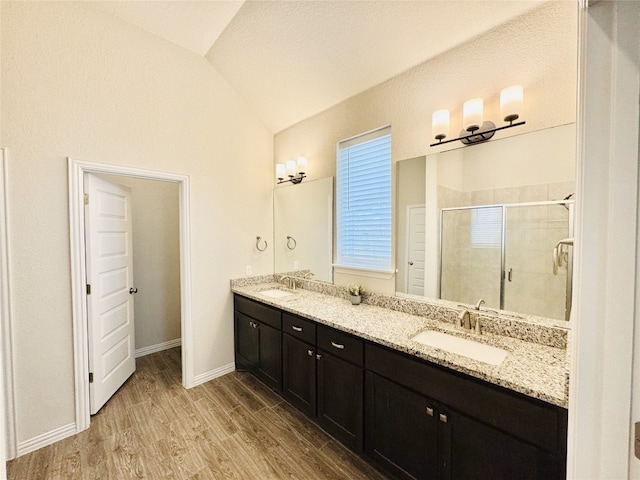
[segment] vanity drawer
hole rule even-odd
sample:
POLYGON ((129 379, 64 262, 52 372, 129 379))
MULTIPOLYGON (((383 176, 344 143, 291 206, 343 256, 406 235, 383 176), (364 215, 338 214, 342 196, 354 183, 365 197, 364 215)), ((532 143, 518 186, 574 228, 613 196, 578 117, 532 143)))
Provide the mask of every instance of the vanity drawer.
POLYGON ((359 366, 363 366, 364 350, 364 344, 363 340, 351 335, 322 325, 317 325, 317 343, 318 349, 322 349, 326 352, 355 364, 359 366))
POLYGON ((281 311, 279 310, 239 295, 234 295, 234 306, 235 310, 275 328, 279 330, 281 329, 281 311))
POLYGON ((315 322, 287 313, 283 313, 283 332, 291 335, 309 344, 315 344, 316 340, 316 326, 315 322))

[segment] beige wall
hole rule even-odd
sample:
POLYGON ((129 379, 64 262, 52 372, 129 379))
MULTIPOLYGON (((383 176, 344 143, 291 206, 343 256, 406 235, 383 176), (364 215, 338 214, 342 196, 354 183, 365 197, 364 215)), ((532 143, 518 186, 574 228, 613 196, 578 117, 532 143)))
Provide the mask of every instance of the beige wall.
MULTIPOLYGON (((499 116, 499 91, 505 86, 522 83, 525 91, 524 126, 497 133, 496 139, 574 122, 576 117, 577 37, 577 3, 570 1, 549 2, 523 17, 518 18, 446 53, 435 58, 277 134, 275 138, 275 163, 305 154, 309 159, 309 178, 319 178, 335 174, 336 142, 386 124, 392 124, 393 139, 392 160, 396 161, 458 147, 454 144, 431 149, 431 113, 440 108, 451 109, 452 134, 460 129, 462 104, 468 99, 477 96, 485 98, 485 118, 497 120, 499 116)), ((394 293, 393 280, 363 279, 371 290, 394 293)), ((350 282, 353 278, 343 278, 342 283, 350 282)), ((337 275, 333 278, 338 283, 341 277, 337 275)))
POLYGON ((74 389, 71 305, 67 157, 191 175, 191 209, 192 267, 195 376, 233 363, 232 299, 228 279, 244 275, 245 264, 252 264, 254 274, 272 273, 273 249, 259 254, 254 247, 256 235, 272 237, 272 136, 207 60, 81 3, 70 2, 2 2, 2 117, 1 144, 10 150, 9 181, 11 261, 18 440, 24 441, 74 422, 74 389))
POLYGON ((134 286, 139 290, 135 297, 135 350, 143 349, 181 338, 181 331, 179 213, 179 185, 173 182, 157 181, 118 176, 103 176, 110 181, 131 187, 132 196, 134 286))

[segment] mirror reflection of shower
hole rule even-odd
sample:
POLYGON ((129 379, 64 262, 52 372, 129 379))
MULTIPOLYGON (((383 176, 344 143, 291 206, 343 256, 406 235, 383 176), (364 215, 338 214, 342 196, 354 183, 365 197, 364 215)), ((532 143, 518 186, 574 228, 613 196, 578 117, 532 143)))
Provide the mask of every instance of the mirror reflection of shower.
POLYGON ((564 200, 450 208, 441 209, 440 242, 440 279, 439 284, 440 298, 474 305, 480 297, 486 300, 486 307, 558 319, 568 319, 570 313, 573 240, 573 202, 568 195, 564 200))

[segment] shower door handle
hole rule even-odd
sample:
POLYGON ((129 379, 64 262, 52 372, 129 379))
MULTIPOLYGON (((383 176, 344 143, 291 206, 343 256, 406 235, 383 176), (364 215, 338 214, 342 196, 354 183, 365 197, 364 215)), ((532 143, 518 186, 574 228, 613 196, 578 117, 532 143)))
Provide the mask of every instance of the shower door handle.
POLYGON ((511 282, 512 282, 512 270, 514 269, 510 268, 508 272, 508 281, 511 282))

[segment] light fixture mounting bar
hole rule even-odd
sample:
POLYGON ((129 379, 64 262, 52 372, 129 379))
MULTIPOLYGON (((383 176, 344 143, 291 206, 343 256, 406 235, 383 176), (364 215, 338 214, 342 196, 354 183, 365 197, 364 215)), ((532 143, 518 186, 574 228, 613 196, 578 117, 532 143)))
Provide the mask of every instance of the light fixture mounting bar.
POLYGON ((482 142, 487 140, 492 137, 495 132, 501 130, 523 125, 527 122, 524 121, 515 123, 511 122, 510 124, 499 127, 496 127, 489 130, 479 131, 472 132, 467 135, 460 136, 460 137, 443 141, 441 140, 437 142, 430 144, 430 147, 432 147, 456 141, 466 141, 462 143, 473 144, 482 142), (476 137, 480 137, 479 139, 476 137))
POLYGON ((307 177, 306 176, 304 172, 301 172, 296 175, 288 175, 289 179, 279 178, 277 184, 280 184, 290 182, 294 184, 298 184, 302 182, 302 180, 307 177))

